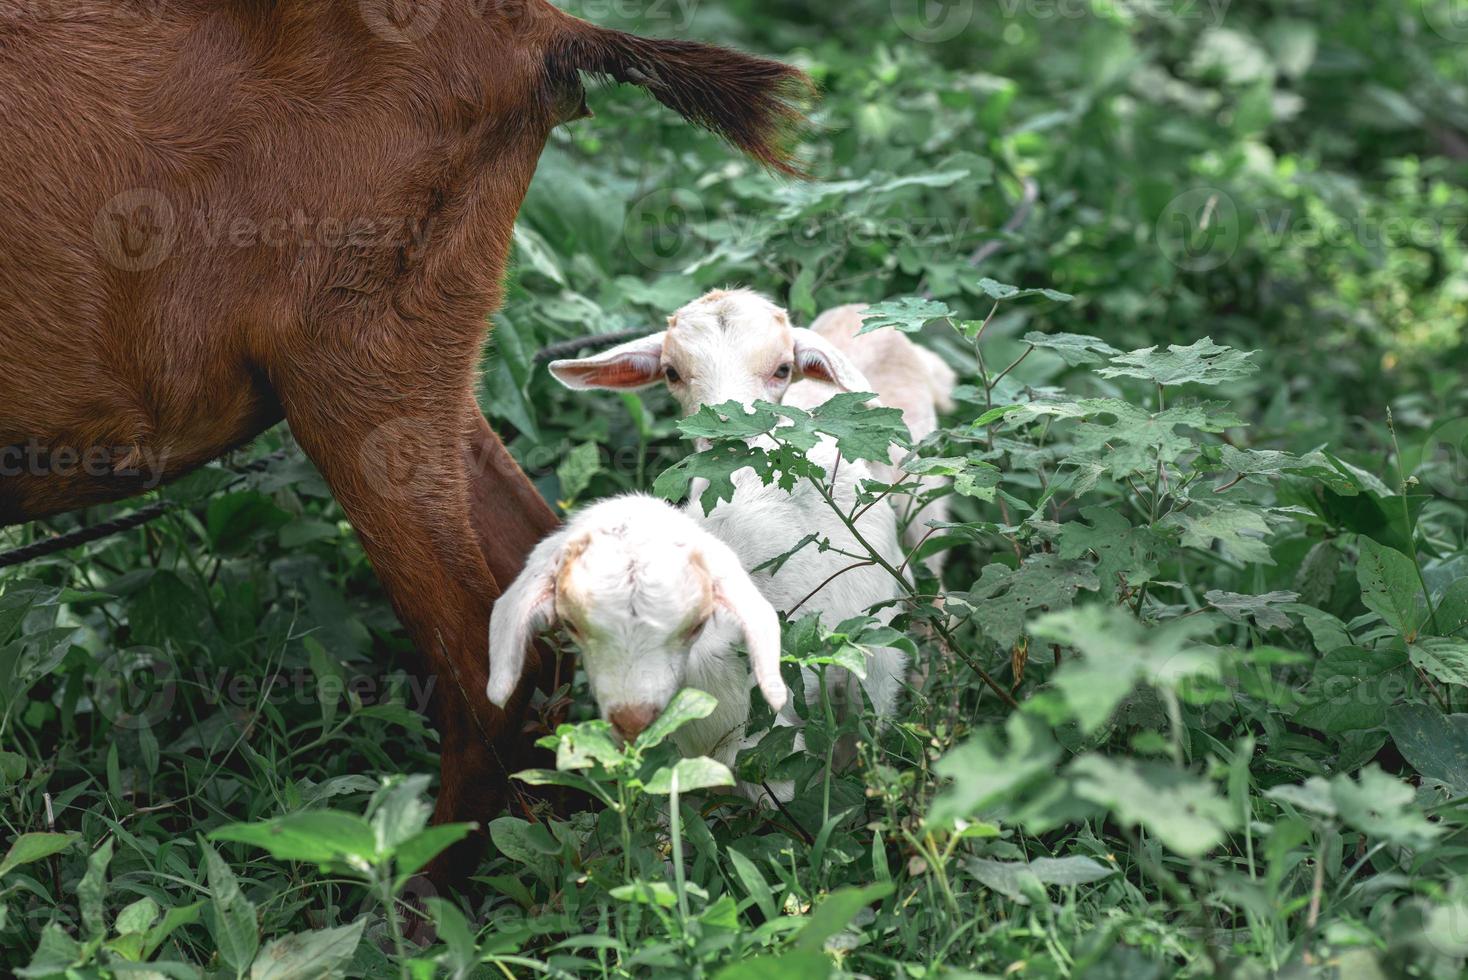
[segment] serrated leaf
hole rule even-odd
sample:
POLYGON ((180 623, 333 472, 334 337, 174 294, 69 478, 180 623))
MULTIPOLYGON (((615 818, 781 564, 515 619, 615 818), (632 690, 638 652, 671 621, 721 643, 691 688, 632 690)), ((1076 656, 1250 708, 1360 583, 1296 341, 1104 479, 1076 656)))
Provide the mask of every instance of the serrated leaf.
POLYGON ((1287 613, 1299 597, 1295 592, 1275 591, 1259 595, 1246 595, 1218 590, 1209 590, 1204 597, 1211 606, 1221 612, 1231 621, 1246 625, 1251 621, 1261 630, 1275 629, 1288 630, 1293 624, 1287 613))
POLYGON ((960 602, 974 610, 976 622, 985 636, 1002 648, 1008 649, 1024 634, 1026 617, 1033 611, 1059 609, 1071 605, 1078 590, 1096 591, 1098 584, 1094 570, 1088 563, 1067 560, 1055 555, 1041 554, 1030 558, 1017 570, 995 563, 985 567, 978 581, 968 593, 950 593, 950 601, 960 602))
POLYGON ((1096 337, 1062 332, 1050 333, 1031 331, 1022 338, 1025 343, 1033 347, 1049 350, 1059 356, 1067 365, 1074 366, 1102 363, 1122 352, 1096 337))
POLYGON ((928 825, 939 828, 952 826, 954 822, 980 815, 1001 802, 1012 800, 1032 785, 1051 775, 1061 753, 1049 732, 1035 719, 1015 713, 1005 724, 1007 744, 1002 746, 992 731, 981 731, 944 755, 935 766, 935 772, 953 782, 935 800, 925 821, 928 825))
POLYGON ((1332 795, 1343 822, 1373 838, 1404 846, 1418 846, 1441 835, 1442 828, 1430 822, 1414 807, 1416 794, 1412 786, 1384 772, 1374 763, 1361 770, 1358 781, 1343 773, 1331 778, 1332 795))
POLYGON ((863 320, 858 336, 886 327, 891 327, 910 333, 920 331, 928 321, 952 316, 953 312, 947 305, 935 300, 917 297, 900 297, 875 304, 863 311, 863 320))
POLYGON ((1181 533, 1181 544, 1209 552, 1216 545, 1225 554, 1241 562, 1274 565, 1268 541, 1270 531, 1264 513, 1256 506, 1231 502, 1211 506, 1195 502, 1193 507, 1180 513, 1175 512, 1164 519, 1163 526, 1178 528, 1181 533))
POLYGON ((1147 526, 1134 526, 1120 510, 1109 506, 1089 506, 1081 509, 1080 514, 1090 525, 1075 520, 1064 524, 1057 535, 1058 553, 1064 559, 1078 559, 1093 553, 1096 558, 1096 572, 1102 594, 1109 597, 1116 595, 1123 582, 1131 589, 1150 581, 1157 572, 1157 559, 1166 544, 1165 539, 1147 526))
POLYGON ((1219 655, 1217 650, 1194 643, 1195 638, 1212 632, 1212 624, 1196 618, 1176 620, 1148 629, 1133 616, 1113 606, 1089 605, 1044 616, 1032 623, 1029 631, 1038 638, 1070 646, 1083 656, 1065 661, 1053 680, 1073 711, 1083 732, 1090 733, 1100 727, 1137 684, 1143 683, 1172 690, 1189 678, 1219 674, 1219 655))
POLYGON ((1142 825, 1172 851, 1186 857, 1200 857, 1224 841, 1227 833, 1237 825, 1237 815, 1227 801, 1219 796, 1213 784, 1169 764, 1110 759, 1096 755, 1086 755, 1070 766, 1077 796, 1108 808, 1122 825, 1142 825))
POLYGON ((1216 344, 1207 336, 1188 346, 1170 345, 1165 352, 1154 346, 1113 357, 1110 367, 1097 369, 1097 373, 1105 378, 1128 377, 1143 379, 1162 386, 1190 383, 1216 385, 1245 378, 1258 371, 1258 366, 1249 360, 1257 351, 1240 351, 1216 344))

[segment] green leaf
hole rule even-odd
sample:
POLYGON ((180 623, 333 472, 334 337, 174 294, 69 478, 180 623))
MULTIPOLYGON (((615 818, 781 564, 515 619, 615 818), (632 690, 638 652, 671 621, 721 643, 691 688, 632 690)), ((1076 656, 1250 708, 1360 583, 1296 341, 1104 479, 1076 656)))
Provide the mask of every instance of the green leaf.
POLYGON ((644 751, 660 744, 685 724, 708 717, 717 709, 718 701, 714 696, 703 691, 691 688, 684 688, 678 692, 655 720, 636 738, 637 749, 644 751))
POLYGON ((378 789, 368 807, 368 816, 375 838, 374 854, 383 857, 391 856, 397 844, 414 836, 426 826, 433 808, 422 798, 428 787, 429 777, 424 773, 403 778, 394 777, 378 789))
POLYGON ((1045 885, 1072 887, 1097 881, 1116 873, 1116 869, 1106 867, 1086 856, 1070 856, 1061 858, 1037 858, 1031 861, 1000 861, 976 858, 965 862, 965 869, 987 887, 1022 905, 1030 904, 1029 894, 1039 893, 1043 897, 1045 885))
POLYGON ((661 881, 638 881, 612 888, 609 893, 615 900, 645 905, 651 905, 663 908, 672 908, 677 905, 677 893, 669 883, 661 881))
MULTIPOLYGON (((889 461, 892 444, 907 445, 912 440, 898 408, 868 406, 871 394, 856 392, 842 392, 814 407, 807 415, 794 407, 782 406, 779 412, 799 424, 808 416, 810 429, 834 437, 841 455, 846 459, 885 462, 889 461)), ((782 440, 790 439, 785 427, 775 433, 782 440)))
POLYGON ((766 920, 773 920, 779 915, 773 892, 753 861, 733 846, 725 848, 725 853, 749 896, 766 920))
POLYGON ((731 786, 735 783, 733 773, 722 763, 707 757, 682 758, 672 766, 658 769, 646 782, 643 788, 645 792, 657 795, 666 795, 672 792, 674 777, 676 773, 679 793, 717 787, 731 786))
POLYGON ((260 940, 256 906, 244 896, 230 867, 207 842, 200 842, 207 882, 212 900, 205 914, 206 924, 223 961, 239 974, 249 967, 258 952, 260 940))
POLYGON ((1361 553, 1357 571, 1364 604, 1379 615, 1411 643, 1426 618, 1425 603, 1415 565, 1411 558, 1368 537, 1359 537, 1358 542, 1361 553))
POLYGON ((1404 846, 1417 846, 1441 836, 1442 828, 1430 822, 1415 807, 1416 794, 1412 786, 1383 772, 1377 765, 1371 764, 1360 772, 1359 782, 1352 780, 1349 774, 1339 774, 1331 779, 1332 796, 1343 822, 1373 838, 1404 846))
POLYGON ((1260 595, 1246 595, 1218 590, 1209 590, 1204 597, 1208 603, 1234 622, 1247 625, 1251 620, 1261 630, 1275 629, 1288 630, 1294 625, 1285 611, 1300 598, 1295 592, 1275 591, 1260 595))
POLYGON ((1165 539, 1147 526, 1134 527, 1120 509, 1107 506, 1090 506, 1081 509, 1080 514, 1090 525, 1075 520, 1065 523, 1057 536, 1058 553, 1062 559, 1074 560, 1089 554, 1096 556, 1096 572, 1102 595, 1109 597, 1117 595, 1123 584, 1132 589, 1150 581, 1158 573, 1157 560, 1166 545, 1165 539))
POLYGON ((1402 755, 1421 775, 1444 783, 1455 796, 1468 795, 1468 714, 1444 715, 1437 707, 1421 704, 1399 704, 1389 708, 1387 715, 1387 728, 1402 755))
POLYGON ((81 963, 86 954, 85 948, 68 934, 57 922, 50 922, 42 930, 40 940, 31 959, 26 967, 15 972, 17 977, 39 980, 67 975, 70 968, 81 963))
POLYGON ((1178 855, 1198 858, 1225 841, 1226 833, 1238 825, 1235 810, 1218 794, 1213 784, 1166 763, 1108 759, 1094 754, 1083 756, 1070 766, 1077 796, 1110 809, 1118 821, 1127 826, 1141 825, 1178 855))
POLYGON ((1297 723, 1331 734, 1377 727, 1385 723, 1386 709, 1406 688, 1407 657, 1401 652, 1384 649, 1368 650, 1357 647, 1343 647, 1327 653, 1317 664, 1310 682, 1302 694, 1302 702, 1293 719, 1297 723))
POLYGON ((586 442, 573 447, 558 466, 556 472, 560 483, 562 500, 566 502, 575 501, 585 491, 601 468, 600 448, 596 443, 586 442))
POLYGON ((1018 796, 1024 791, 1052 774, 1061 753, 1048 730, 1035 719, 1015 713, 1005 724, 1008 746, 1001 745, 989 730, 982 730, 946 754, 935 766, 936 773, 953 782, 933 803, 925 822, 936 829, 950 827, 958 820, 971 818, 1018 796))
POLYGON ((1468 641, 1446 637, 1425 637, 1409 646, 1409 657, 1413 664, 1443 683, 1468 686, 1468 641))
POLYGON ((126 935, 132 933, 143 933, 150 929, 159 916, 160 910, 156 902, 150 898, 144 897, 130 904, 119 912, 114 922, 114 931, 119 935, 126 935))
POLYGON ((76 888, 83 926, 87 935, 94 939, 104 936, 107 931, 105 919, 105 901, 108 890, 107 869, 112 858, 115 838, 109 836, 89 857, 85 874, 76 888))
POLYGON ((796 937, 794 944, 797 950, 814 951, 822 949, 826 941, 847 927, 860 911, 874 902, 880 901, 893 893, 895 887, 891 882, 857 887, 840 888, 833 892, 817 906, 804 927, 796 937))
POLYGON ((361 871, 369 867, 378 859, 376 835, 371 825, 359 816, 327 810, 307 810, 259 823, 228 825, 210 833, 209 840, 244 843, 264 849, 279 860, 298 861, 326 866, 344 863, 361 871))
POLYGON ((611 772, 629 763, 626 751, 614 741, 609 723, 598 719, 576 725, 561 725, 556 732, 557 768, 561 770, 589 769, 599 764, 611 772))
POLYGON ((260 952, 250 969, 251 980, 298 980, 302 978, 330 977, 355 954, 366 923, 366 919, 361 919, 344 927, 299 933, 270 942, 260 952))
POLYGON ((1084 656, 1064 662, 1053 681, 1071 707, 1084 733, 1095 732, 1139 682, 1173 690, 1186 680, 1200 676, 1217 676, 1219 669, 1218 651, 1192 642, 1194 638, 1212 632, 1212 623, 1196 618, 1175 620, 1149 630, 1133 616, 1115 607, 1092 605, 1045 615, 1030 626, 1034 636, 1073 647, 1084 656))
POLYGON ((1075 296, 1047 288, 1023 288, 1001 282, 985 277, 978 282, 978 289, 985 295, 997 301, 1009 301, 1039 296, 1057 303, 1070 303, 1075 296))
POLYGON ((1122 353, 1100 339, 1092 336, 1061 332, 1047 333, 1032 330, 1023 337, 1024 343, 1034 347, 1048 350, 1056 354, 1069 366, 1102 363, 1122 353))
POLYGON ((477 829, 477 824, 470 822, 465 823, 441 824, 426 829, 398 844, 395 850, 395 872, 399 879, 409 878, 441 853, 477 829))
POLYGON ((1188 346, 1170 345, 1165 352, 1155 346, 1112 357, 1110 367, 1097 369, 1097 373, 1105 378, 1126 377, 1140 378, 1163 386, 1191 383, 1215 385, 1246 378, 1258 370, 1258 366, 1249 360, 1257 351, 1245 352, 1215 344, 1211 338, 1205 337, 1188 346))
POLYGON ((32 863, 62 852, 82 838, 80 833, 60 833, 36 832, 23 834, 14 839, 4 858, 0 860, 0 878, 21 865, 32 863))
POLYGON ((1080 589, 1095 591, 1099 585, 1094 571, 1088 563, 1067 560, 1055 555, 1041 554, 1030 558, 1017 570, 995 563, 985 567, 978 581, 968 593, 950 593, 949 600, 973 608, 976 622, 985 636, 1002 648, 1011 648, 1024 632, 1027 614, 1040 609, 1053 610, 1069 606, 1080 589))
POLYGON ((1210 552, 1215 545, 1225 554, 1241 562, 1274 565, 1268 542, 1270 529, 1262 511, 1255 506, 1231 502, 1209 506, 1195 502, 1189 510, 1169 515, 1162 523, 1164 527, 1177 527, 1181 532, 1180 544, 1210 552))
POLYGON ((832 975, 832 963, 822 952, 797 950, 778 954, 757 956, 728 966, 714 975, 714 980, 825 980, 832 975))
POLYGON ((885 301, 868 307, 863 313, 863 322, 857 336, 890 326, 908 333, 920 331, 929 320, 952 317, 954 312, 943 303, 930 299, 914 297, 904 297, 885 301))

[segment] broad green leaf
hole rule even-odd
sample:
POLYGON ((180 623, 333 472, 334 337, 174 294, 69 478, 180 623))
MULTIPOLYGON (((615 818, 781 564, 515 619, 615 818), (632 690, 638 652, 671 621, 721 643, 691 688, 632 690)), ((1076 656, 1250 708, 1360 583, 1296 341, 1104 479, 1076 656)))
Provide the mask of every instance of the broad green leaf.
POLYGON ((60 924, 52 921, 43 928, 38 945, 27 966, 14 972, 17 977, 38 980, 67 976, 70 967, 79 965, 85 953, 85 948, 68 934, 60 924))
POLYGON ((1100 339, 1092 336, 1061 332, 1047 333, 1032 330, 1023 337, 1024 342, 1033 347, 1049 350, 1059 356, 1067 365, 1074 366, 1102 363, 1122 353, 1100 339))
POLYGON ((1069 607, 1080 589, 1095 591, 1098 587, 1097 575, 1088 563, 1066 560, 1055 555, 1042 554, 1030 558, 1017 570, 995 563, 985 567, 979 580, 968 593, 951 592, 948 600, 974 609, 976 622, 986 637, 1002 648, 1012 647, 1024 633, 1027 615, 1038 610, 1054 610, 1069 607))
POLYGON ((1096 573, 1102 595, 1109 597, 1115 596, 1123 586, 1135 588, 1151 580, 1157 573, 1157 560, 1166 545, 1165 539, 1147 526, 1134 527, 1120 509, 1106 506, 1089 506, 1081 509, 1080 514, 1090 525, 1077 521, 1069 521, 1062 525, 1057 537, 1058 553, 1063 559, 1078 559, 1089 554, 1096 557, 1096 573))
POLYGON ((599 764, 610 771, 614 771, 627 763, 628 758, 622 747, 614 740, 609 723, 599 719, 575 725, 561 725, 556 732, 557 768, 561 770, 587 769, 599 764))
POLYGON ((805 926, 796 937, 794 944, 797 950, 816 951, 822 949, 826 941, 847 927, 859 912, 874 902, 880 901, 893 893, 895 886, 889 882, 858 887, 841 888, 828 895, 814 910, 805 926))
POLYGON ((119 935, 126 935, 130 933, 143 933, 150 929, 160 914, 159 906, 150 898, 144 897, 130 904, 119 912, 114 922, 114 931, 119 935))
POLYGON ((942 828, 951 826, 955 821, 981 815, 995 806, 1013 799, 1036 783, 1052 775, 1060 753, 1047 729, 1034 719, 1015 713, 1005 725, 1008 745, 1001 745, 990 730, 981 731, 947 753, 935 766, 936 773, 952 782, 933 803, 925 822, 930 826, 942 828))
POLYGON ((750 897, 766 920, 774 920, 778 913, 774 895, 767 881, 752 860, 733 846, 725 847, 725 853, 741 883, 750 897))
POLYGON ((914 297, 903 297, 885 301, 868 307, 863 314, 863 323, 858 335, 864 334, 889 326, 905 332, 917 332, 929 321, 953 316, 953 311, 943 303, 929 299, 914 297))
POLYGON ((1332 795, 1343 822, 1373 838, 1404 846, 1419 846, 1441 835, 1444 829, 1430 822, 1414 805, 1416 795, 1412 786, 1384 772, 1374 763, 1361 770, 1358 781, 1343 773, 1331 778, 1332 795))
POLYGON ((373 830, 375 841, 374 853, 383 857, 391 856, 397 844, 414 836, 426 826, 433 809, 424 798, 430 779, 425 773, 402 778, 392 778, 376 792, 368 808, 368 818, 373 830))
POLYGON ((206 877, 212 899, 205 914, 205 921, 221 958, 237 975, 243 973, 255 959, 260 940, 256 906, 244 896, 230 867, 207 842, 200 842, 206 877))
POLYGON ((243 843, 264 849, 279 860, 298 861, 326 866, 343 862, 362 871, 378 859, 376 836, 372 827, 362 817, 328 810, 309 810, 258 823, 228 825, 211 833, 209 840, 243 843))
POLYGON ((1092 753, 1079 759, 1069 767, 1078 796, 1109 809, 1122 825, 1141 825, 1170 849, 1184 857, 1200 857, 1223 842, 1226 835, 1239 821, 1233 808, 1217 792, 1212 783, 1166 763, 1109 759, 1092 753))
POLYGON ((678 692, 655 720, 637 738, 636 745, 639 750, 645 750, 659 745, 685 724, 708 717, 717 709, 718 701, 712 694, 692 688, 684 688, 678 692))
POLYGON ((999 861, 979 858, 971 859, 964 864, 965 869, 987 887, 1022 905, 1031 904, 1028 894, 1037 891, 1043 896, 1043 885, 1070 887, 1092 883, 1116 873, 1116 869, 1104 866, 1088 857, 1078 855, 1059 858, 1037 858, 1031 861, 999 861))
POLYGON ((1302 694, 1302 705, 1292 718, 1296 722, 1329 734, 1376 727, 1384 724, 1387 707, 1406 689, 1407 659, 1403 652, 1384 649, 1368 650, 1357 647, 1345 647, 1327 653, 1316 665, 1313 677, 1302 694))
POLYGON ((677 893, 671 885, 662 881, 637 881, 612 888, 609 893, 613 898, 622 901, 671 909, 677 905, 677 893))
POLYGON ((833 973, 833 966, 829 958, 819 951, 795 950, 790 952, 757 956, 728 966, 714 975, 714 980, 826 980, 833 973))
POLYGON ((77 887, 77 895, 83 926, 87 935, 94 939, 100 938, 106 934, 105 901, 108 891, 107 870, 112 858, 115 838, 110 836, 88 858, 86 871, 77 887))
POLYGON ((672 766, 658 769, 647 781, 643 788, 646 793, 665 796, 673 791, 673 775, 677 776, 678 789, 679 793, 717 787, 731 786, 735 783, 733 773, 722 763, 706 757, 680 759, 672 766))
POLYGON ((399 880, 409 878, 449 847, 466 837, 478 827, 475 823, 452 823, 430 827, 399 843, 395 848, 394 869, 399 880))
POLYGON ((1125 377, 1139 378, 1164 386, 1192 383, 1214 385, 1246 378, 1258 370, 1258 366, 1249 360, 1257 351, 1241 351, 1215 344, 1211 338, 1205 337, 1188 346, 1170 345, 1165 352, 1154 346, 1113 357, 1110 367, 1096 369, 1099 375, 1106 378, 1125 377))
POLYGON ((1358 541, 1361 552, 1357 572, 1362 594, 1362 601, 1411 642, 1426 618, 1425 603, 1415 566, 1411 558, 1368 537, 1360 537, 1358 541))
POLYGON ((1066 660, 1053 680, 1073 711, 1083 731, 1089 734, 1101 726, 1139 682, 1172 690, 1190 678, 1219 674, 1219 652, 1194 642, 1195 638, 1212 633, 1213 625, 1203 618, 1178 619, 1149 630, 1133 616, 1111 606, 1090 605, 1046 615, 1031 624, 1030 632, 1038 638, 1070 646, 1083 656, 1066 660))
POLYGON ((1437 707, 1421 704, 1398 704, 1388 709, 1386 725, 1401 754, 1422 775, 1446 784, 1455 796, 1468 795, 1468 714, 1444 715, 1437 707))
POLYGON ((1217 609, 1234 622, 1247 625, 1251 620, 1260 630, 1277 629, 1287 631, 1293 624, 1286 611, 1300 597, 1294 592, 1276 591, 1260 595, 1246 595, 1218 590, 1209 590, 1204 597, 1213 608, 1217 609))
POLYGON ((1468 641, 1446 637, 1424 637, 1409 647, 1409 655, 1412 663, 1443 683, 1468 686, 1468 641))
POLYGON ((1264 514, 1258 507, 1232 502, 1213 505, 1195 503, 1189 510, 1171 513, 1163 522, 1163 526, 1179 528, 1181 544, 1209 552, 1216 546, 1225 554, 1241 562, 1274 565, 1268 541, 1270 530, 1264 514))
POLYGON ((298 980, 302 978, 330 977, 353 956, 360 941, 366 922, 365 917, 343 927, 300 933, 270 942, 260 952, 250 969, 251 980, 298 980))
POLYGON ((35 832, 23 834, 15 838, 4 857, 0 862, 0 878, 20 866, 34 862, 64 851, 81 838, 80 833, 61 833, 35 832))

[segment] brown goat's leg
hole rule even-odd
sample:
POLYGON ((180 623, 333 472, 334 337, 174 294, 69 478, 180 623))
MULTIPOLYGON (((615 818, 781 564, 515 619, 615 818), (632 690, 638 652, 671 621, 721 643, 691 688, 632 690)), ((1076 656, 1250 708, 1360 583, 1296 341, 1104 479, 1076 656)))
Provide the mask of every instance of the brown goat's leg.
MULTIPOLYGON (((379 404, 370 393, 313 379, 309 390, 296 400, 283 386, 282 397, 295 435, 325 477, 352 522, 399 617, 435 675, 434 710, 441 737, 441 785, 434 822, 476 821, 483 827, 504 805, 516 759, 523 755, 521 723, 530 683, 525 683, 506 712, 493 707, 484 694, 488 678, 487 641, 489 613, 501 590, 485 559, 471 513, 472 484, 465 461, 470 455, 461 399, 440 407, 426 398, 409 406, 379 404)), ((428 874, 438 889, 455 883, 473 871, 482 835, 449 852, 431 865, 428 874)), ((506 506, 496 519, 509 523, 528 520, 506 506)))

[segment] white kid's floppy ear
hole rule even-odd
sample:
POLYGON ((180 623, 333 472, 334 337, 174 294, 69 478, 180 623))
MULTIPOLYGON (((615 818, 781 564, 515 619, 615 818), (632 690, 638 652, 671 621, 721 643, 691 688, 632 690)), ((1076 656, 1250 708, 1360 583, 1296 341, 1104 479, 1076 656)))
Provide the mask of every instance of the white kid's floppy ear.
POLYGON ((661 363, 662 351, 666 330, 616 346, 600 354, 578 359, 556 360, 549 365, 550 373, 566 387, 577 390, 627 390, 645 387, 655 383, 662 378, 661 363))
POLYGON ((707 548, 701 553, 711 577, 715 605, 735 620, 742 630, 752 670, 764 698, 774 711, 779 712, 788 700, 788 690, 780 674, 781 632, 777 613, 756 587, 732 551, 726 548, 707 548))
POLYGON ((567 534, 562 530, 543 540, 532 552, 523 571, 496 602, 491 615, 489 633, 489 678, 486 690, 489 701, 502 709, 514 694, 524 670, 527 652, 537 633, 555 621, 556 580, 565 548, 567 534))
POLYGON ((847 392, 860 391, 869 393, 872 389, 863 372, 840 351, 822 336, 807 328, 792 328, 796 374, 801 378, 824 381, 833 384, 847 392))

